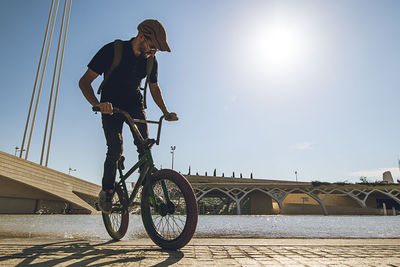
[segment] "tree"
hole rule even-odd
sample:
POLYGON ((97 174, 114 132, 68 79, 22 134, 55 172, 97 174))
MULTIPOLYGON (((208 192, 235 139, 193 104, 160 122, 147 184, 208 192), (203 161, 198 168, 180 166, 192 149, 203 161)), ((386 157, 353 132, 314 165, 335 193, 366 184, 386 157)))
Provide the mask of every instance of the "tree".
POLYGON ((362 176, 360 178, 361 183, 366 183, 367 184, 371 182, 366 178, 368 177, 362 176))
POLYGON ((216 176, 216 169, 214 169, 213 177, 214 176, 216 176))
POLYGON ((189 165, 188 175, 192 174, 191 173, 191 166, 189 165))
POLYGON ((250 179, 253 179, 253 173, 251 173, 250 179))

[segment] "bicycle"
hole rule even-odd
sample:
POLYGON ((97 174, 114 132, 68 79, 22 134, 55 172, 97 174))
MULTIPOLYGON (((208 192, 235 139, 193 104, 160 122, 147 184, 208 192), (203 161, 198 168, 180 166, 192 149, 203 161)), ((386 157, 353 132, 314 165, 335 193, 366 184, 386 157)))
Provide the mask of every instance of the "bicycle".
MULTIPOLYGON (((119 182, 115 182, 112 204, 112 210, 110 214, 102 213, 103 222, 108 233, 114 240, 119 240, 124 237, 127 231, 129 222, 129 213, 134 207, 139 206, 143 224, 147 233, 154 243, 164 249, 175 250, 184 247, 191 239, 196 229, 198 216, 198 210, 196 198, 193 190, 190 184, 184 176, 173 170, 167 169, 158 170, 154 165, 153 159, 151 153, 151 149, 154 144, 159 145, 162 122, 164 116, 160 117, 159 121, 154 121, 134 119, 125 111, 118 108, 113 108, 113 113, 119 113, 125 116, 126 121, 136 138, 140 139, 140 146, 145 152, 138 162, 135 164, 124 174, 124 159, 123 155, 118 162, 118 169, 120 176, 119 182), (145 123, 158 124, 157 139, 143 138, 138 129, 136 123, 145 123), (141 171, 138 179, 134 186, 133 191, 129 194, 126 183, 127 178, 139 168, 141 171), (141 193, 140 202, 134 201, 141 187, 141 193)), ((100 111, 99 107, 93 107, 93 111, 97 112, 100 111)))

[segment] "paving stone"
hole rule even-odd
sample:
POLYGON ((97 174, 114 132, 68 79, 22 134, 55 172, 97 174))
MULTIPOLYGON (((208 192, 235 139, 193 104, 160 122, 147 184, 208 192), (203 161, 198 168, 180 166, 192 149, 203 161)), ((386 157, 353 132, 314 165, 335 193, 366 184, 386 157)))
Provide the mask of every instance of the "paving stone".
POLYGON ((316 240, 268 240, 260 239, 256 240, 236 239, 196 239, 180 251, 168 251, 162 250, 147 240, 129 240, 117 242, 81 240, 53 240, 31 239, 0 239, 0 266, 30 265, 67 266, 74 264, 81 265, 134 266, 170 265, 175 266, 365 266, 400 266, 400 240, 316 240))

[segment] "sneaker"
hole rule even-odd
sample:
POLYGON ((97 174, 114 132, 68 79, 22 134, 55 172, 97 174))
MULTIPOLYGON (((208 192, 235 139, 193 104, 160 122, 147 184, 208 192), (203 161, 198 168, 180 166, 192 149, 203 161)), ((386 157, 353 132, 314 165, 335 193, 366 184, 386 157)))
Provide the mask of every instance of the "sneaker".
POLYGON ((111 192, 102 190, 99 194, 99 207, 102 212, 108 214, 110 214, 112 209, 112 199, 113 195, 111 192))

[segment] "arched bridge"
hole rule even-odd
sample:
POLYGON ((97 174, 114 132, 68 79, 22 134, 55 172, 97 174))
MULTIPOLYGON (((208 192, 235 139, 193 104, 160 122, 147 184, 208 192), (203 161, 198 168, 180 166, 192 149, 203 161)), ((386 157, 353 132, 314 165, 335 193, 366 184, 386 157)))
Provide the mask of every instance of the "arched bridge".
POLYGON ((397 213, 400 209, 400 184, 394 184, 364 185, 362 184, 339 184, 313 185, 313 183, 272 180, 251 179, 243 178, 230 178, 203 176, 194 176, 188 175, 186 176, 193 186, 199 205, 201 213, 210 214, 220 213, 221 214, 322 214, 326 215, 331 214, 382 214, 385 205, 387 211, 397 213), (209 207, 214 205, 214 210, 209 207))

